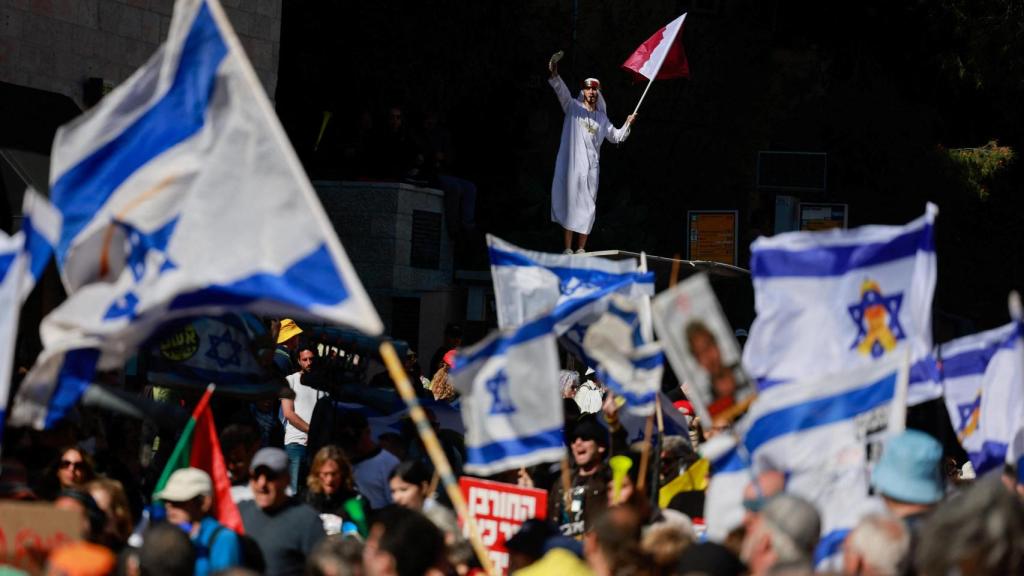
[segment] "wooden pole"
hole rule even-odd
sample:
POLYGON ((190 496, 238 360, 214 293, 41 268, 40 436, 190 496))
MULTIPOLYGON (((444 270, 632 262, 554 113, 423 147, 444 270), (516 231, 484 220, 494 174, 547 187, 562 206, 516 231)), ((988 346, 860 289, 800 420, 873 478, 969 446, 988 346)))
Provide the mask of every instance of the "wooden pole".
POLYGON ((654 413, 647 418, 645 426, 645 440, 643 444, 638 480, 637 488, 642 494, 646 487, 647 471, 649 464, 651 449, 651 444, 654 422, 654 413))
POLYGON ((386 340, 380 344, 380 354, 399 393, 410 410, 410 415, 416 427, 417 432, 442 482, 458 516, 464 520, 472 546, 485 572, 490 575, 495 576, 488 552, 481 539, 474 518, 470 513, 455 478, 447 458, 429 421, 415 394, 414 390, 392 344, 386 340))
POLYGON ((638 111, 649 89, 653 83, 654 78, 651 78, 648 83, 645 89, 634 110, 633 114, 635 115, 638 111))

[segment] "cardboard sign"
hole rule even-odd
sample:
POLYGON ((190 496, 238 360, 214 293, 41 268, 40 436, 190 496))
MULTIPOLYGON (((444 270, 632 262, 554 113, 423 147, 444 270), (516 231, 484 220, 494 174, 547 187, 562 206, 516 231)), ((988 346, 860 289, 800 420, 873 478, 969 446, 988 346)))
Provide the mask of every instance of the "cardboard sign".
POLYGON ((482 540, 489 553, 493 565, 497 574, 504 574, 508 573, 509 557, 505 544, 519 529, 526 520, 533 518, 545 519, 547 509, 547 492, 537 489, 523 488, 510 484, 496 482, 467 477, 460 477, 460 487, 463 495, 466 500, 469 512, 474 518, 482 540))
POLYGON ((62 544, 80 539, 81 518, 72 511, 55 509, 50 503, 0 501, 0 565, 6 564, 14 566, 34 574, 41 573, 46 558, 50 551, 62 544))

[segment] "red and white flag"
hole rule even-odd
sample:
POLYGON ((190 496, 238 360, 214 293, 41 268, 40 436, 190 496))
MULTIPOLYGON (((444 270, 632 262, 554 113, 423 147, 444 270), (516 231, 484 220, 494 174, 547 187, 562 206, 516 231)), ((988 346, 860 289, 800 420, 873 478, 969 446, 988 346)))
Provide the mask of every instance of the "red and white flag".
POLYGON ((623 63, 622 67, 634 75, 638 81, 643 78, 650 80, 689 77, 689 71, 688 62, 680 38, 686 16, 685 13, 666 26, 659 30, 635 50, 631 56, 623 63))

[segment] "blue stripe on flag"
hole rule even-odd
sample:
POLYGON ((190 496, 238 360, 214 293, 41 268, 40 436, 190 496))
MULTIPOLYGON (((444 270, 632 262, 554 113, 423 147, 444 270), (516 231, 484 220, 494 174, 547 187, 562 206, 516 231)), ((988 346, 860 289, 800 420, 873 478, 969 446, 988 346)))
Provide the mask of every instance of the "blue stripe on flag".
POLYGON ((753 424, 747 434, 745 442, 749 453, 753 453, 762 445, 781 436, 849 419, 856 415, 883 405, 892 399, 895 389, 897 373, 890 373, 872 384, 836 395, 819 398, 762 415, 753 424))
POLYGON ((742 458, 738 448, 733 448, 709 464, 712 475, 723 473, 738 472, 748 467, 746 461, 742 458))
POLYGON ((59 177, 53 185, 51 197, 63 216, 63 227, 57 253, 59 262, 63 265, 65 255, 73 240, 97 214, 102 206, 122 183, 142 166, 196 133, 203 127, 206 110, 214 90, 216 73, 228 49, 205 2, 198 12, 185 42, 174 80, 169 90, 153 107, 115 138, 92 153, 59 177))
POLYGON ((57 377, 57 386, 49 400, 44 428, 49 429, 55 424, 66 416, 69 411, 76 405, 84 392, 94 380, 97 362, 100 354, 99 349, 76 349, 68 351, 65 355, 61 369, 57 377))
POLYGON ((22 226, 22 230, 25 236, 25 249, 28 253, 29 259, 29 268, 32 278, 38 280, 41 276, 53 252, 53 247, 48 239, 41 234, 33 225, 30 217, 26 217, 23 221, 22 226))
POLYGON ((980 450, 976 452, 969 452, 968 455, 978 477, 993 469, 1004 465, 1009 444, 1001 442, 986 440, 982 445, 980 450))
POLYGON ((489 252, 492 266, 529 267, 546 269, 565 281, 576 278, 585 284, 604 284, 635 276, 639 273, 633 271, 617 273, 588 268, 565 266, 553 266, 540 264, 522 254, 504 251, 489 246, 489 252))
POLYGON ((940 378, 938 371, 938 367, 933 356, 930 355, 919 360, 912 365, 909 372, 909 378, 908 382, 910 386, 926 382, 938 382, 940 378))
POLYGON ((17 255, 16 251, 10 253, 0 254, 0 282, 3 282, 8 272, 12 267, 12 265, 17 255))
POLYGON ((1012 332, 1008 337, 1001 341, 992 343, 984 348, 966 351, 947 358, 942 358, 942 377, 946 379, 974 375, 984 374, 993 356, 1002 349, 1013 349, 1021 335, 1019 326, 1018 329, 1012 332))
POLYGON ((632 360, 632 365, 634 369, 643 370, 652 370, 664 365, 664 353, 660 351, 657 353, 647 357, 632 360))
POLYGON ((478 465, 489 465, 500 460, 529 454, 533 452, 550 448, 564 448, 562 428, 556 428, 530 436, 494 442, 479 446, 466 446, 467 456, 467 464, 478 465))
POLYGON ((458 355, 456 366, 452 368, 451 374, 455 375, 467 367, 481 360, 494 356, 505 354, 510 347, 544 336, 553 332, 553 317, 545 316, 536 319, 516 329, 514 333, 501 337, 496 338, 478 350, 473 351, 471 355, 466 356, 458 355))
POLYGON ((177 295, 170 305, 170 310, 209 306, 240 306, 264 299, 277 301, 307 310, 316 305, 336 305, 348 298, 349 293, 341 277, 327 246, 322 245, 279 275, 268 273, 259 273, 229 284, 211 285, 196 291, 177 295))
POLYGON ((906 232, 888 241, 879 243, 838 246, 823 246, 802 250, 772 249, 755 249, 751 256, 751 275, 755 278, 786 277, 817 277, 840 276, 859 268, 879 265, 912 256, 919 252, 934 253, 933 225, 925 224, 922 228, 906 232))
POLYGON ((851 530, 847 528, 835 530, 821 537, 814 553, 814 565, 816 566, 825 560, 839 553, 843 543, 848 534, 851 530))
POLYGON ((755 378, 756 385, 759 391, 764 391, 772 387, 785 383, 789 381, 788 379, 776 379, 763 377, 755 378))

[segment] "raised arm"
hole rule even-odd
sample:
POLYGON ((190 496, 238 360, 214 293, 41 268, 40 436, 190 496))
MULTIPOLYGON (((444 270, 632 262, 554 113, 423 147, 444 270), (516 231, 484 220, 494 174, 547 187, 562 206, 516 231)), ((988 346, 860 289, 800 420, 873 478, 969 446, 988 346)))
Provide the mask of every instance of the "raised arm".
POLYGON ((625 141, 631 133, 631 127, 636 118, 636 114, 632 114, 627 117, 625 124, 620 128, 616 128, 609 122, 609 128, 606 133, 606 139, 612 143, 619 143, 625 141))
POLYGON ((557 61, 554 60, 549 63, 550 76, 548 81, 554 90, 564 113, 566 112, 573 99, 565 83, 558 74, 558 68, 557 61))

